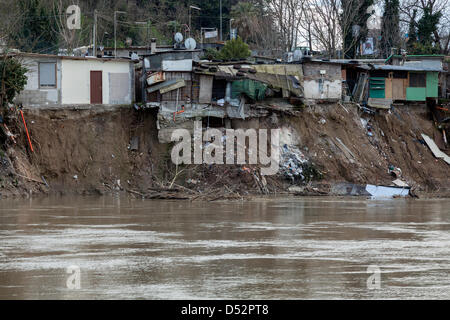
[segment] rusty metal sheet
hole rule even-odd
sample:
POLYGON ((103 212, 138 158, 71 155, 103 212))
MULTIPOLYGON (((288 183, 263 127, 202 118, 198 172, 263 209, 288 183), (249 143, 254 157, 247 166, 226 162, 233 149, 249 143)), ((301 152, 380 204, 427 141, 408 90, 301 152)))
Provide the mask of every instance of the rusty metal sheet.
POLYGON ((152 85, 166 80, 164 72, 156 72, 156 73, 149 74, 151 75, 147 78, 147 83, 148 85, 152 85))

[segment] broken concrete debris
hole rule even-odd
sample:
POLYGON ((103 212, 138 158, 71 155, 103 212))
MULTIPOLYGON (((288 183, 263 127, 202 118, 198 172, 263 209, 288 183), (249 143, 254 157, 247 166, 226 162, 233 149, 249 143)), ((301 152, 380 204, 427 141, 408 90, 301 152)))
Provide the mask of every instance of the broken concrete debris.
POLYGON ((409 187, 407 183, 399 179, 397 179, 393 181, 393 184, 399 187, 409 187))

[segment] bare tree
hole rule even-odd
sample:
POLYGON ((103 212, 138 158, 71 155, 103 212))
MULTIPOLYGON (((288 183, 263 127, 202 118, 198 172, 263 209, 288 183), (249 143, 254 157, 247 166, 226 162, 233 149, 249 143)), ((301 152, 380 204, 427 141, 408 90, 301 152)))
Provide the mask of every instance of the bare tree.
POLYGON ((306 34, 310 46, 311 48, 314 41, 319 48, 327 51, 330 57, 335 57, 338 46, 342 37, 339 22, 339 12, 340 2, 337 0, 305 0, 302 4, 302 27, 303 31, 302 34, 306 34))
POLYGON ((67 20, 70 15, 66 11, 70 5, 74 4, 79 6, 79 1, 70 1, 70 2, 62 0, 55 0, 53 3, 53 11, 55 14, 55 25, 52 26, 53 32, 57 33, 60 39, 62 46, 68 50, 68 53, 72 53, 73 49, 80 45, 81 35, 82 29, 79 30, 75 29, 69 29, 67 24, 67 20))
POLYGON ((302 15, 302 7, 305 0, 266 0, 266 4, 269 11, 279 32, 284 50, 289 51, 296 47, 298 44, 300 27, 302 15))
MULTIPOLYGON (((352 37, 352 41, 346 45, 344 41, 344 36, 352 32, 358 13, 364 4, 359 0, 303 0, 301 11, 302 10, 299 34, 307 41, 311 51, 313 47, 326 51, 329 57, 333 58, 338 57, 338 50, 342 50, 342 55, 344 55, 355 46, 359 44, 359 36, 352 37)), ((358 26, 363 28, 366 26, 358 26)))

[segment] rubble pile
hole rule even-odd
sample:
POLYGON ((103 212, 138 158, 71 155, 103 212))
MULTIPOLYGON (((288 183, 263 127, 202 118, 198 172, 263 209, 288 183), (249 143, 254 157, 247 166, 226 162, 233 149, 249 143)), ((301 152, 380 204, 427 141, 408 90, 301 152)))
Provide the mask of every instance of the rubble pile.
POLYGON ((291 145, 284 144, 281 148, 280 163, 280 174, 293 183, 308 182, 318 177, 320 178, 321 174, 319 170, 316 169, 313 163, 308 160, 298 147, 291 145))

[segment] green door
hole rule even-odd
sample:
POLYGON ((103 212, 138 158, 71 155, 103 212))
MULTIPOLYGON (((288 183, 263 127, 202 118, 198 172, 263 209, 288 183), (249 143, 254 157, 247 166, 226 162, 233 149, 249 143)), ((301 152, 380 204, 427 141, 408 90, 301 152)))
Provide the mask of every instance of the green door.
POLYGON ((426 77, 426 96, 428 97, 437 98, 438 96, 438 72, 427 72, 426 77))
POLYGON ((384 99, 385 97, 385 78, 379 77, 370 77, 369 80, 369 97, 372 98, 380 98, 384 99))

